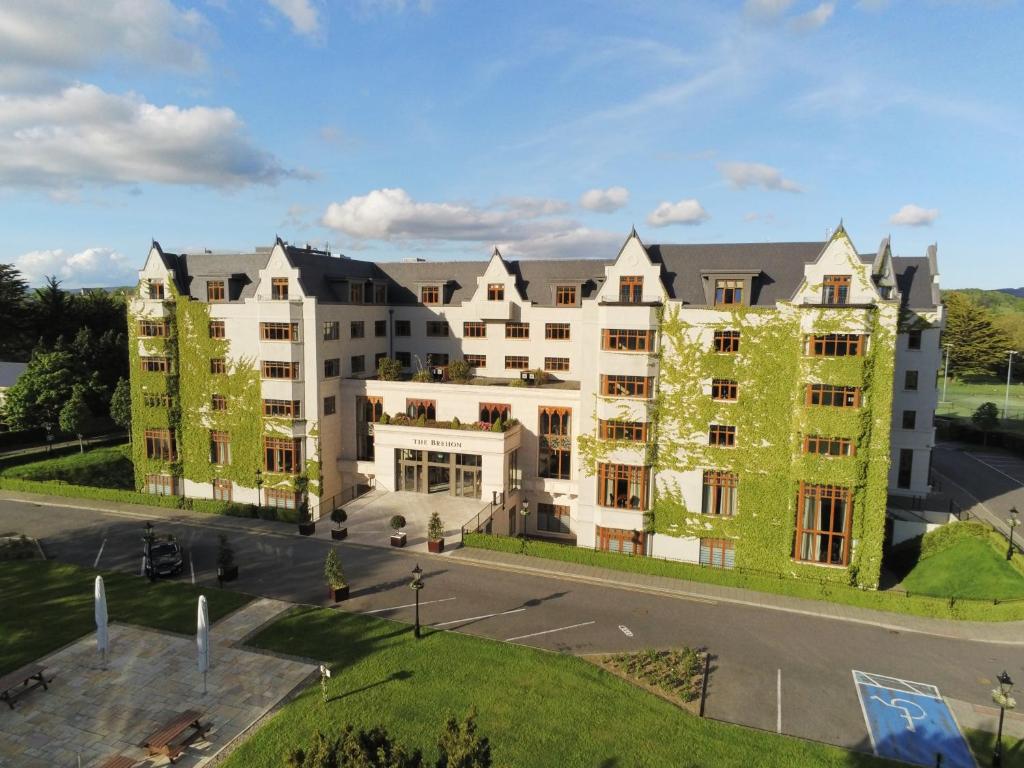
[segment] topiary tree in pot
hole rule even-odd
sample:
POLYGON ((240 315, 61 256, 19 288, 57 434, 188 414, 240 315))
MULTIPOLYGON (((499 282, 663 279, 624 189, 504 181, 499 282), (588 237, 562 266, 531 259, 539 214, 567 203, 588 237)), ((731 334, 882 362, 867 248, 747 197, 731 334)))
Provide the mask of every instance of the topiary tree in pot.
POLYGON ((391 546, 400 547, 404 547, 407 539, 406 533, 402 529, 406 526, 407 522, 403 515, 394 515, 390 520, 390 526, 394 532, 390 538, 391 546))
POLYGON ((444 551, 444 526, 438 511, 432 512, 428 522, 428 550, 436 554, 444 551))
POLYGON ((235 557, 234 552, 225 534, 218 534, 218 552, 217 556, 218 576, 218 582, 232 581, 238 578, 238 567, 235 563, 235 557))
POLYGON ((335 548, 331 548, 326 557, 324 565, 324 576, 331 595, 334 602, 339 602, 348 598, 349 594, 349 588, 340 559, 335 548))
POLYGON ((336 540, 344 540, 347 536, 347 527, 342 526, 347 520, 347 512, 341 507, 335 507, 332 511, 330 516, 332 521, 337 526, 331 532, 332 538, 336 540))

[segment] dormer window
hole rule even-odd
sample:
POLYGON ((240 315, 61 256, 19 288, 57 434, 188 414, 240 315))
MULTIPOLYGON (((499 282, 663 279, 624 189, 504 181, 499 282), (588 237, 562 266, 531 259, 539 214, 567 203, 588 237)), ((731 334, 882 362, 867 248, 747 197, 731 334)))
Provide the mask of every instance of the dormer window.
POLYGON ((440 303, 440 287, 436 285, 435 285, 421 287, 421 302, 426 305, 435 305, 440 303))
POLYGON ((387 304, 387 286, 384 284, 374 284, 374 304, 387 304))
POLYGON ((207 282, 207 298, 209 303, 219 302, 223 302, 226 296, 225 289, 225 282, 222 280, 212 280, 207 282))
POLYGON ((642 302, 643 290, 643 276, 620 276, 619 301, 625 303, 637 304, 642 302))
POLYGON ((740 279, 720 279, 715 281, 715 305, 739 305, 743 303, 743 285, 744 281, 740 279))
POLYGON ((149 283, 149 298, 162 300, 165 296, 164 289, 164 284, 162 280, 156 279, 152 279, 149 283))
POLYGON ((556 287, 556 306, 576 306, 577 289, 576 285, 562 285, 556 287))
POLYGON ((274 300, 288 300, 288 278, 273 278, 271 282, 271 298, 274 300))
POLYGON ((487 295, 489 301, 500 301, 504 300, 504 292, 505 286, 501 283, 493 283, 488 284, 487 295))
POLYGON ((350 286, 349 302, 353 304, 363 304, 363 285, 360 283, 352 283, 350 286))
POLYGON ((848 304, 851 279, 851 275, 826 275, 823 284, 823 303, 829 305, 843 305, 848 304))

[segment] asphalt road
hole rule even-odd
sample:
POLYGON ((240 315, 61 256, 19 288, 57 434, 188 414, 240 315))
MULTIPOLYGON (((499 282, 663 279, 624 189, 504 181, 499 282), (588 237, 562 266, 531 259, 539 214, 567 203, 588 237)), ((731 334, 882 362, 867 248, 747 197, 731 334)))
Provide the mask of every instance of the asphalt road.
MULTIPOLYGON (((709 717, 869 751, 867 732, 851 677, 854 669, 937 685, 944 695, 982 704, 990 702, 991 677, 1005 667, 1013 677, 1024 678, 1024 654, 1017 648, 977 641, 959 641, 756 607, 676 597, 505 571, 464 563, 447 556, 418 556, 404 551, 340 543, 340 552, 353 593, 342 609, 412 622, 410 570, 418 562, 424 569, 421 614, 423 623, 446 629, 558 651, 584 654, 680 645, 707 648, 714 656, 706 712, 709 717)), ((82 565, 139 572, 143 519, 121 513, 48 506, 31 502, 0 500, 0 531, 18 531, 41 539, 49 557, 82 565)), ((232 588, 300 603, 327 604, 321 568, 330 541, 301 537, 285 529, 279 534, 234 531, 231 535, 241 576, 232 588)), ((157 532, 175 534, 186 548, 190 563, 182 578, 214 584, 218 519, 202 518, 188 523, 157 523, 157 532)))
POLYGON ((944 478, 981 503, 995 521, 1002 522, 1004 529, 1010 508, 1015 507, 1024 514, 1024 458, 1002 450, 953 442, 942 442, 937 444, 932 454, 932 466, 939 474, 941 483, 944 478))

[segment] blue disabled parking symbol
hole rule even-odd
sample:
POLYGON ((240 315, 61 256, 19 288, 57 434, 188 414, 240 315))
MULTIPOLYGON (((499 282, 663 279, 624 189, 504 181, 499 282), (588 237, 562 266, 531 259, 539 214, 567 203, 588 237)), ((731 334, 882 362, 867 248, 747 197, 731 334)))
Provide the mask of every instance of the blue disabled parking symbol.
POLYGON ((873 750, 878 756, 924 766, 940 765, 944 768, 977 768, 974 758, 963 737, 952 713, 935 686, 872 673, 867 673, 854 670, 853 675, 873 750))

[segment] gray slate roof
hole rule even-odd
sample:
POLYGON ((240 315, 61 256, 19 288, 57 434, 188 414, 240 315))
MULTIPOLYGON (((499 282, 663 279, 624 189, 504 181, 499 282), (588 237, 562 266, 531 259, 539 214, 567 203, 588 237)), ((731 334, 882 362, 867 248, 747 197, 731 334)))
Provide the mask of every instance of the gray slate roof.
POLYGON ((931 273, 928 257, 893 257, 893 264, 898 288, 901 294, 903 306, 912 309, 935 309, 937 305, 932 289, 934 277, 931 273))
POLYGON ((19 377, 27 368, 27 363, 4 361, 0 361, 0 388, 6 389, 14 385, 19 377))

